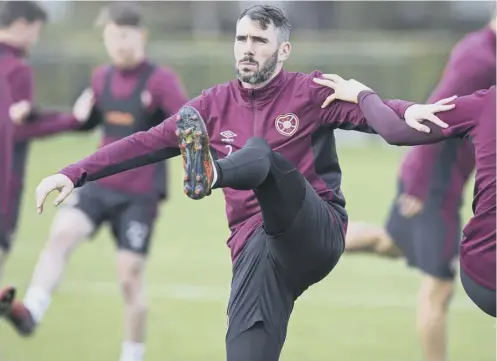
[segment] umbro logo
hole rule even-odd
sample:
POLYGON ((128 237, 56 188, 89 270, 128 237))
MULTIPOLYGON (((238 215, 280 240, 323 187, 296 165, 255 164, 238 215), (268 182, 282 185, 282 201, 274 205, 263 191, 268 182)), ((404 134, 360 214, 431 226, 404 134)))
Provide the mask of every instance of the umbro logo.
POLYGON ((220 133, 220 134, 222 137, 221 141, 224 142, 228 143, 232 143, 234 142, 234 138, 238 135, 229 130, 228 130, 220 133))

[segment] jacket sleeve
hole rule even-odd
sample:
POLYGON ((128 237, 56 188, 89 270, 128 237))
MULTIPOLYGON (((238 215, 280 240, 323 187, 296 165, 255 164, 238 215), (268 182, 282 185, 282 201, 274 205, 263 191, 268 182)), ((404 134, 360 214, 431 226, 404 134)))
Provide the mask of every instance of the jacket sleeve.
POLYGON ((395 145, 417 145, 433 143, 452 137, 464 137, 473 126, 479 113, 477 110, 480 103, 481 95, 475 94, 468 96, 458 98, 454 100, 455 108, 449 111, 441 112, 437 114, 440 119, 449 125, 449 128, 443 129, 430 122, 424 122, 431 129, 430 133, 426 133, 418 131, 410 127, 387 106, 386 106, 378 95, 372 91, 365 91, 360 93, 358 98, 360 107, 368 119, 369 124, 390 144, 395 145))
MULTIPOLYGON (((176 129, 176 113, 160 124, 146 131, 138 132, 101 148, 91 155, 78 162, 63 169, 59 172, 70 178, 76 187, 82 186, 85 182, 92 181, 119 173, 174 157, 180 154, 177 137, 175 133, 176 129)), ((201 114, 203 104, 202 95, 190 101, 187 105, 196 108, 201 114)))
POLYGON ((41 138, 68 131, 75 130, 81 126, 81 124, 71 113, 47 112, 36 115, 33 120, 16 126, 14 128, 14 137, 15 141, 25 141, 30 139, 41 138))

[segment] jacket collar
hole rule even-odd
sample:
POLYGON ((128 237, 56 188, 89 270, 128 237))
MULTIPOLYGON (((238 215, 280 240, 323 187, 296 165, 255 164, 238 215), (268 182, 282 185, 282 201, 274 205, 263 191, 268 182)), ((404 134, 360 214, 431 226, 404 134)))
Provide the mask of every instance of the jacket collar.
POLYGON ((278 92, 281 88, 285 81, 287 74, 282 68, 279 73, 272 79, 266 84, 262 87, 253 89, 244 88, 239 80, 237 80, 237 88, 242 98, 246 102, 263 102, 272 99, 278 92))

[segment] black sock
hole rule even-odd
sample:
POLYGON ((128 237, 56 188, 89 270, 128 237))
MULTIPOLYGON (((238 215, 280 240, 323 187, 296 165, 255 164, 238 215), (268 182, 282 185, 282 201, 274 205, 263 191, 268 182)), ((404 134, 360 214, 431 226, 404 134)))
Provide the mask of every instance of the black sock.
POLYGON ((223 188, 227 187, 239 190, 249 190, 254 189, 260 185, 267 177, 269 173, 271 165, 271 149, 263 138, 250 138, 242 149, 233 153, 226 158, 215 161, 215 165, 217 172, 217 181, 213 188, 223 188))

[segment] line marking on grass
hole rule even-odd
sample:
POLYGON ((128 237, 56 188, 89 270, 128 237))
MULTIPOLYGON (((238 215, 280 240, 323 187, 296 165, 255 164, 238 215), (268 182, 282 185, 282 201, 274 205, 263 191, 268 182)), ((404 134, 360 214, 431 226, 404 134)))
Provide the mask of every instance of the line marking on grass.
MULTIPOLYGON (((297 304, 301 303, 316 306, 324 306, 344 309, 345 308, 416 308, 416 295, 403 295, 399 293, 387 293, 383 291, 377 293, 361 292, 354 294, 338 290, 334 292, 331 288, 329 293, 325 294, 322 289, 315 293, 311 288, 297 300, 297 304)), ((147 294, 150 299, 165 300, 177 300, 201 303, 210 303, 210 302, 227 304, 229 297, 229 288, 196 285, 182 284, 150 284, 146 284, 147 294)), ((121 293, 116 282, 74 281, 62 282, 57 293, 81 296, 90 295, 121 298, 121 293)), ((450 309, 467 312, 482 312, 468 299, 460 298, 452 302, 450 309)), ((11 282, 11 284, 25 286, 25 282, 11 282)))

